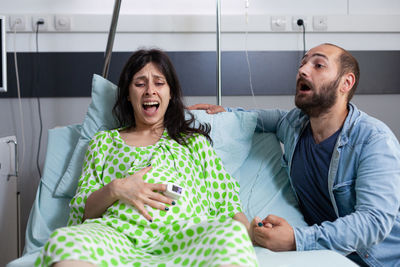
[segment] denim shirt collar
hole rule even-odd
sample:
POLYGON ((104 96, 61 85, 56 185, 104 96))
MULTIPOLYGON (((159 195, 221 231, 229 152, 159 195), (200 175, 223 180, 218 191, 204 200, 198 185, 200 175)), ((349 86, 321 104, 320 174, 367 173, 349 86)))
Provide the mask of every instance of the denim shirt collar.
POLYGON ((361 114, 361 111, 357 108, 355 104, 354 104, 350 102, 348 104, 348 109, 349 111, 347 116, 343 125, 342 131, 338 140, 339 143, 338 146, 343 146, 347 144, 349 140, 352 127, 354 127, 359 119, 361 114))
MULTIPOLYGON (((338 142, 337 146, 340 147, 347 144, 349 140, 351 128, 355 125, 357 120, 360 118, 361 112, 356 106, 356 105, 350 102, 348 104, 348 109, 349 111, 347 115, 340 134, 338 140, 339 144, 338 142)), ((298 120, 295 120, 293 126, 296 128, 301 129, 298 133, 297 131, 296 141, 297 141, 299 137, 309 122, 309 116, 304 113, 305 112, 300 111, 298 114, 298 120)))

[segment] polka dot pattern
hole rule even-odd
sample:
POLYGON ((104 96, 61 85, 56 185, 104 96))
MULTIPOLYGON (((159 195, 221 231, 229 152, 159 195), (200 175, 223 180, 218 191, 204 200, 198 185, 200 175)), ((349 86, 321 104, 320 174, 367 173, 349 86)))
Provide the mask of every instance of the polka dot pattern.
POLYGON ((188 146, 182 146, 170 138, 166 131, 156 144, 145 147, 130 147, 121 139, 118 130, 98 132, 90 142, 83 166, 83 171, 79 180, 77 192, 70 204, 71 209, 68 227, 60 228, 54 231, 36 261, 34 266, 49 266, 53 263, 64 259, 88 261, 99 266, 215 266, 223 264, 237 264, 249 266, 258 266, 253 247, 244 226, 231 218, 242 209, 238 195, 239 185, 223 168, 222 163, 209 143, 202 135, 196 135, 187 139, 188 146), (116 179, 121 179, 133 174, 150 164, 152 168, 143 178, 146 183, 163 183, 172 182, 186 188, 185 193, 174 206, 169 206, 169 211, 163 211, 146 206, 153 219, 151 223, 146 220, 134 206, 117 201, 107 209, 101 218, 82 221, 86 201, 90 194, 116 179))

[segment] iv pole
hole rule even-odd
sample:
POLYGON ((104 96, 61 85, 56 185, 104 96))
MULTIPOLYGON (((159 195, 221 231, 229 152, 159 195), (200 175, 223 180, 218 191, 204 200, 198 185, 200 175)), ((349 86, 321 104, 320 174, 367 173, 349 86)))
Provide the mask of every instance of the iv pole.
MULTIPOLYGON (((118 20, 121 3, 122 0, 115 0, 114 8, 110 28, 106 50, 103 70, 102 75, 105 78, 107 78, 111 59, 112 51, 118 20)), ((222 105, 221 94, 221 51, 220 42, 221 26, 220 28, 221 22, 221 0, 216 0, 216 15, 217 19, 216 24, 217 28, 216 31, 217 37, 216 35, 217 44, 216 42, 217 48, 217 67, 216 65, 217 71, 217 105, 222 105)))
POLYGON ((108 37, 107 45, 106 49, 104 65, 102 74, 103 78, 107 78, 111 59, 112 50, 115 37, 116 29, 118 21, 119 14, 121 3, 122 0, 116 0, 114 6, 114 7, 110 29, 108 37))
POLYGON ((217 22, 216 23, 217 27, 216 31, 217 35, 216 37, 217 43, 216 51, 217 49, 217 105, 221 105, 222 103, 222 94, 221 90, 222 86, 221 81, 221 49, 220 45, 221 25, 221 0, 216 0, 217 4, 216 11, 217 22))

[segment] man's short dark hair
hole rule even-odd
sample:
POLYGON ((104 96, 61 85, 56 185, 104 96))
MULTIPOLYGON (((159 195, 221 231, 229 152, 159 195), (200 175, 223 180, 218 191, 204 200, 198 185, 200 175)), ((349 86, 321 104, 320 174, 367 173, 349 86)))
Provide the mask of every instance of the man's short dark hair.
POLYGON ((348 51, 336 45, 330 43, 326 43, 323 45, 328 45, 333 46, 341 50, 341 53, 338 60, 339 62, 339 73, 338 77, 342 77, 345 74, 349 73, 353 73, 355 77, 355 81, 353 86, 349 92, 348 97, 348 102, 351 100, 357 88, 360 76, 360 71, 358 62, 355 57, 351 55, 348 51))

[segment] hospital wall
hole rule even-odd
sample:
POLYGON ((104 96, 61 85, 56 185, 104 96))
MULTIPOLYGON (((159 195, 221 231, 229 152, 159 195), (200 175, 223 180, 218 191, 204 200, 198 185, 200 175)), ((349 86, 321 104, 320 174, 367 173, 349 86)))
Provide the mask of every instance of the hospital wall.
MULTIPOLYGON (((135 1, 122 1, 121 14, 126 19, 121 21, 124 30, 116 35, 114 51, 129 52, 143 46, 156 46, 168 51, 182 52, 187 51, 215 51, 216 45, 215 33, 210 30, 215 24, 215 1, 173 0, 159 0, 135 1), (192 31, 185 29, 175 32, 163 30, 157 32, 152 24, 149 31, 130 32, 128 23, 134 15, 144 15, 144 25, 149 25, 145 18, 169 16, 193 16, 195 24, 192 31), (205 30, 201 28, 203 22, 205 30)), ((344 25, 340 31, 311 32, 306 35, 308 48, 324 42, 331 42, 353 51, 400 51, 400 32, 381 21, 386 15, 391 18, 400 16, 400 2, 396 0, 351 0, 323 1, 315 0, 295 1, 249 0, 248 19, 252 22, 252 16, 257 17, 276 15, 304 15, 311 16, 318 15, 350 17, 355 19, 371 17, 371 31, 361 28, 347 31, 344 25), (374 30, 375 23, 382 28, 374 30)), ((74 1, 46 0, 34 1, 26 0, 12 1, 0 0, 0 13, 5 15, 22 14, 29 16, 33 14, 68 14, 77 20, 71 24, 77 29, 70 32, 39 32, 39 53, 52 52, 101 52, 105 50, 110 17, 113 7, 113 1, 107 0, 74 1), (85 16, 97 21, 107 20, 97 28, 84 25, 85 16)), ((0 136, 16 135, 19 142, 20 161, 24 153, 23 161, 20 165, 19 188, 22 199, 22 225, 23 239, 26 224, 39 180, 39 176, 36 167, 36 157, 39 134, 38 101, 35 97, 22 98, 23 122, 25 133, 25 144, 22 143, 18 101, 15 97, 2 97, 0 101, 0 136), (26 148, 22 154, 22 145, 26 148)), ((289 30, 282 32, 265 31, 257 29, 257 25, 250 23, 248 35, 246 31, 246 24, 239 18, 245 18, 244 0, 222 0, 222 18, 230 16, 236 21, 241 21, 241 30, 228 29, 222 32, 221 43, 222 51, 242 51, 246 48, 250 51, 301 51, 303 47, 302 33, 289 30)), ((90 101, 90 97, 40 97, 43 126, 43 133, 39 164, 42 170, 46 151, 47 130, 59 126, 82 122, 90 101)), ((400 93, 385 94, 376 94, 356 94, 353 101, 359 108, 385 122, 400 140, 400 126, 399 113, 400 93)), ((293 95, 259 95, 254 99, 249 91, 247 96, 223 96, 222 101, 223 106, 233 106, 289 109, 293 107, 293 95)), ((14 37, 17 52, 36 53, 35 34, 31 31, 18 32, 15 36, 10 30, 7 37, 7 52, 14 52, 14 37)), ((215 103, 215 96, 186 96, 185 101, 188 105, 196 103, 215 103)), ((35 66, 19 66, 25 72, 35 72, 35 66)), ((9 90, 16 90, 15 84, 10 84, 9 90)), ((396 89, 400 92, 400 83, 396 89)))

